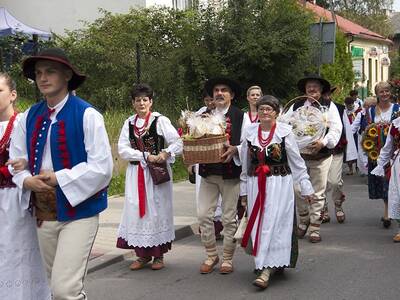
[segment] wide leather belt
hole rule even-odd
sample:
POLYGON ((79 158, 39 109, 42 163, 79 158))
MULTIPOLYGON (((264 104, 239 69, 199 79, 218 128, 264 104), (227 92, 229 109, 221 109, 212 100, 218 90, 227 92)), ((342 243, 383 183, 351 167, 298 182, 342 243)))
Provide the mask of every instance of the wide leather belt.
POLYGON ((33 192, 32 195, 33 199, 33 203, 35 207, 35 214, 38 220, 45 221, 56 221, 57 219, 57 212, 56 195, 56 191, 54 190, 55 191, 43 192, 33 192))
POLYGON ((318 160, 330 157, 332 155, 333 151, 331 149, 331 151, 320 153, 312 154, 301 154, 301 157, 305 160, 318 160))

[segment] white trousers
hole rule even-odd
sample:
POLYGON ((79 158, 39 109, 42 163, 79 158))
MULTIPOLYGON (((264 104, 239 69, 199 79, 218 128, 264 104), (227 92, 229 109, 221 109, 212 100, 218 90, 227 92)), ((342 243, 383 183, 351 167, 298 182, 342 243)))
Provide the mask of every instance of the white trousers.
POLYGON ((50 283, 53 300, 80 300, 87 299, 83 290, 84 286, 83 282, 87 272, 87 265, 89 257, 97 232, 99 224, 99 215, 91 217, 67 222, 49 221, 44 221, 38 230, 39 245, 50 283))
POLYGON ((328 182, 327 184, 325 206, 329 205, 328 204, 328 199, 327 197, 330 192, 332 192, 332 199, 334 202, 335 206, 340 207, 344 200, 343 187, 342 170, 343 172, 343 153, 333 155, 332 163, 331 164, 328 175, 328 182))

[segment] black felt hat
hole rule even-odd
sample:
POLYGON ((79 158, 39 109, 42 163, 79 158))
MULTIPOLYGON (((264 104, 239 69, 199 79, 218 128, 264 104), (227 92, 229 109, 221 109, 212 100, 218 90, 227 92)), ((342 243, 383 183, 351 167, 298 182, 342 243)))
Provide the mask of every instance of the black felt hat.
POLYGON ((213 94, 213 89, 216 85, 221 84, 228 85, 234 94, 234 99, 238 99, 240 96, 241 92, 241 88, 239 84, 239 83, 234 80, 224 77, 216 77, 209 79, 205 84, 205 89, 210 96, 214 95, 213 94))
POLYGON ((63 50, 59 48, 49 48, 44 50, 43 50, 36 55, 26 58, 22 63, 22 67, 24 76, 30 79, 35 80, 35 66, 37 62, 41 60, 45 60, 54 61, 62 64, 68 67, 72 72, 72 77, 68 83, 68 90, 75 90, 86 80, 86 76, 78 71, 76 67, 72 65, 67 56, 63 50))
POLYGON ((330 91, 331 87, 330 82, 326 80, 321 77, 320 75, 316 74, 308 74, 303 78, 298 81, 297 86, 300 92, 303 92, 301 93, 305 94, 305 88, 307 81, 314 80, 318 81, 321 83, 322 87, 322 93, 325 93, 330 91))

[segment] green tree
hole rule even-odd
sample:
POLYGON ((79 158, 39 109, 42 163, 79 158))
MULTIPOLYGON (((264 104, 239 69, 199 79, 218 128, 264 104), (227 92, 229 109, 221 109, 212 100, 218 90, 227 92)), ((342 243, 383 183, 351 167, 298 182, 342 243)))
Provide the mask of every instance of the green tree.
POLYGON ((332 86, 336 86, 338 88, 338 92, 334 96, 335 100, 339 102, 343 103, 344 99, 349 93, 352 88, 352 85, 354 81, 354 75, 351 54, 348 50, 347 40, 343 33, 337 31, 336 37, 335 60, 333 64, 327 64, 322 66, 321 74, 330 82, 332 86))
POLYGON ((266 91, 281 97, 286 97, 295 91, 295 83, 309 65, 309 44, 308 27, 313 19, 309 12, 304 11, 295 0, 274 0, 268 1, 242 0, 233 2, 221 11, 216 11, 211 8, 196 10, 180 11, 163 8, 155 9, 133 9, 127 14, 113 14, 103 11, 103 16, 94 22, 86 25, 84 29, 70 32, 57 40, 60 46, 67 49, 72 59, 89 76, 84 86, 79 90, 79 94, 93 102, 102 110, 130 107, 128 100, 130 87, 136 80, 136 44, 140 45, 142 80, 152 85, 156 92, 155 104, 156 109, 174 118, 187 106, 193 109, 200 106, 199 97, 205 80, 215 75, 226 75, 236 79, 242 83, 244 88, 253 83, 261 84, 266 91))
POLYGON ((320 0, 316 3, 328 9, 333 9, 336 13, 357 23, 365 27, 386 37, 392 34, 392 29, 389 18, 387 14, 387 11, 392 9, 393 5, 393 0, 362 0, 364 1, 356 0, 320 0))

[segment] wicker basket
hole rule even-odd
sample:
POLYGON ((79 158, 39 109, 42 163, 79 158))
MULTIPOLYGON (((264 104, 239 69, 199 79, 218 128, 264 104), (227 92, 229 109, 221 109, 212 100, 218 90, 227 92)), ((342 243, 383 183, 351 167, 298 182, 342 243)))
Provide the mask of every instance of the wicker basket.
POLYGON ((224 145, 228 139, 227 135, 223 136, 219 136, 202 138, 198 139, 190 140, 183 140, 183 157, 184 163, 188 165, 200 163, 217 163, 221 162, 221 155, 225 152, 224 145))

